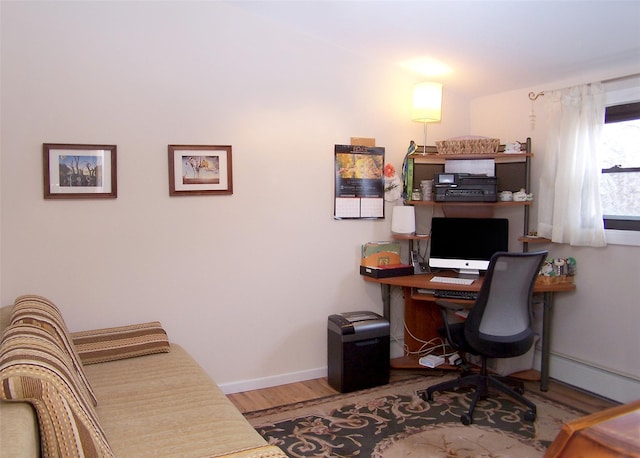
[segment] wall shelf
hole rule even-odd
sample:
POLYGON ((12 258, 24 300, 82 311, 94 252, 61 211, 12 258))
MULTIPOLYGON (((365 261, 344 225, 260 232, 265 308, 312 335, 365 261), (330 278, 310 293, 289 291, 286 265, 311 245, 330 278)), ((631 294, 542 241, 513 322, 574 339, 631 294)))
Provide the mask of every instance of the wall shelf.
MULTIPOLYGON (((498 179, 498 191, 507 190, 514 192, 523 188, 528 194, 530 187, 531 161, 533 155, 531 145, 531 139, 527 138, 521 145, 521 153, 504 153, 506 145, 499 145, 497 152, 492 154, 439 154, 435 146, 419 147, 417 152, 409 156, 410 190, 422 180, 433 178, 434 173, 444 173, 446 161, 471 160, 481 160, 485 159, 494 160, 495 164, 495 175, 498 179)), ((416 207, 441 208, 446 217, 478 217, 493 218, 496 211, 512 208, 521 208, 523 213, 522 228, 522 234, 529 234, 529 214, 532 201, 504 201, 490 202, 418 200, 409 200, 404 204, 416 207)), ((522 236, 517 239, 522 243, 523 251, 528 251, 528 243, 547 243, 551 241, 543 238, 522 236)), ((409 236, 397 234, 392 237, 397 240, 406 240, 411 241, 428 240, 428 236, 409 236)))
POLYGON ((392 239, 397 240, 428 240, 430 239, 430 235, 408 234, 393 234, 392 232, 392 239))
POLYGON ((518 238, 518 241, 524 243, 552 243, 551 239, 541 237, 523 236, 518 238))
POLYGON ((445 160, 450 159, 494 159, 497 163, 524 162, 528 158, 533 157, 533 153, 526 153, 506 153, 484 154, 450 154, 428 153, 427 154, 415 153, 409 156, 413 159, 415 163, 444 163, 445 160))
POLYGON ((424 200, 416 201, 411 200, 406 202, 407 205, 420 206, 461 206, 482 207, 486 206, 495 207, 511 207, 530 206, 533 201, 520 201, 516 202, 512 201, 483 202, 446 202, 430 200, 432 201, 422 201, 424 200))

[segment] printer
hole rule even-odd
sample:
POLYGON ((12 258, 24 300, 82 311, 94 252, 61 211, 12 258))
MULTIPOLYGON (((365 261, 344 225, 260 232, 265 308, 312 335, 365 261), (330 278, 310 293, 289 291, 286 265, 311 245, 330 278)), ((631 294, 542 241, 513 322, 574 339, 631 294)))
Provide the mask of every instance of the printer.
POLYGON ((436 173, 434 177, 435 201, 440 202, 497 202, 498 179, 494 176, 488 176, 484 174, 458 173, 436 173))

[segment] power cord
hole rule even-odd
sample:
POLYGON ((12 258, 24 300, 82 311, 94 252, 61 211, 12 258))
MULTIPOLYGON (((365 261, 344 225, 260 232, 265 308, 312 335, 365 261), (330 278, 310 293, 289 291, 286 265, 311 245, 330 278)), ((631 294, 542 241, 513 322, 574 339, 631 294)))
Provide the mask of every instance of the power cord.
POLYGON ((422 344, 418 350, 410 350, 405 342, 403 348, 406 355, 416 355, 420 357, 431 354, 437 350, 441 350, 440 356, 448 358, 452 355, 458 353, 455 351, 446 351, 449 346, 441 337, 432 338, 428 341, 423 340, 415 336, 407 326, 405 320, 404 327, 408 335, 418 342, 422 344))

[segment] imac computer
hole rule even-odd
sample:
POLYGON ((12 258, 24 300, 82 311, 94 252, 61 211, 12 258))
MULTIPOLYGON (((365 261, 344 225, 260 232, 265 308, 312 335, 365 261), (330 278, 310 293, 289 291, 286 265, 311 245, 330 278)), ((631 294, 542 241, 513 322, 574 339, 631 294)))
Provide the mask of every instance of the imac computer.
POLYGON ((509 219, 489 218, 461 218, 433 217, 432 222, 430 244, 429 267, 434 268, 450 269, 459 270, 459 277, 477 277, 481 271, 487 270, 491 256, 497 251, 508 251, 509 227, 509 219))

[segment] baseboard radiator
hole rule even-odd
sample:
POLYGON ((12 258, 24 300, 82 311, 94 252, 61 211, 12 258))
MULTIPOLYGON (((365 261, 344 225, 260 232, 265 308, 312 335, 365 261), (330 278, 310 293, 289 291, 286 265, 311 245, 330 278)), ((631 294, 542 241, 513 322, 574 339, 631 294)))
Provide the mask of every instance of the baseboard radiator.
MULTIPOLYGON (((550 361, 550 377, 561 382, 568 384, 606 398, 622 403, 626 403, 640 399, 640 379, 630 374, 624 374, 607 368, 596 366, 588 362, 582 361, 569 356, 551 352, 550 361)), ((540 367, 540 352, 536 350, 535 361, 535 367, 540 367)))

